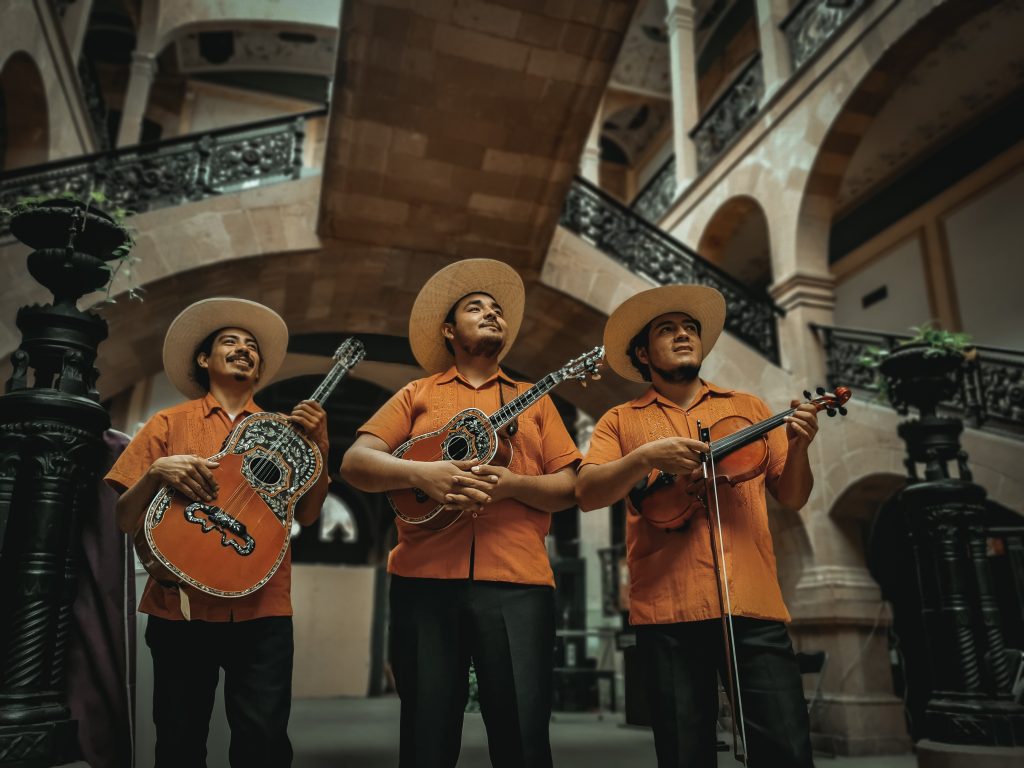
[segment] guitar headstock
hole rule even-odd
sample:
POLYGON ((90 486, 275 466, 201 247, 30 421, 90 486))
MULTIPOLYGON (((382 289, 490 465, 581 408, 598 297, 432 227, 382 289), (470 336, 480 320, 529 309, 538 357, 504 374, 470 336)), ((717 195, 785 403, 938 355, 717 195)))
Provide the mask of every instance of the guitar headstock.
POLYGON ((358 339, 354 337, 349 337, 342 342, 334 353, 333 358, 335 361, 344 365, 349 369, 365 358, 365 349, 363 343, 358 339))
POLYGON ((823 387, 819 387, 815 390, 818 397, 812 398, 812 394, 806 389, 803 393, 808 402, 815 406, 819 412, 824 410, 829 417, 833 417, 838 413, 843 416, 847 415, 847 410, 844 406, 850 400, 852 393, 848 387, 840 386, 831 392, 826 391, 823 387))
POLYGON ((588 377, 597 380, 601 379, 599 369, 602 364, 605 351, 603 346, 598 346, 590 351, 571 360, 562 367, 558 373, 562 380, 577 379, 585 386, 588 377))

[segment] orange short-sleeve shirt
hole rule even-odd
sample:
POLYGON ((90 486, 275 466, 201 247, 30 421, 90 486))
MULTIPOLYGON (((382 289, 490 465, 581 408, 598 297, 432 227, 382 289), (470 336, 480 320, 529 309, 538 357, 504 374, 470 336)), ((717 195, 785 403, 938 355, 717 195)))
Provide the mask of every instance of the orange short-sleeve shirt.
MULTIPOLYGON (((706 514, 696 514, 682 530, 667 532, 652 525, 630 510, 627 516, 626 541, 630 583, 630 624, 659 624, 719 618, 721 614, 706 514)), ((788 445, 784 428, 767 433, 769 455, 766 473, 732 487, 725 483, 718 486, 726 565, 734 615, 786 621, 790 620, 778 583, 775 558, 767 517, 765 487, 773 491, 785 464, 788 445)), ((739 415, 755 423, 772 416, 764 402, 752 395, 731 391, 705 383, 686 411, 657 393, 653 387, 639 398, 611 409, 597 422, 583 466, 604 464, 621 458, 647 442, 671 436, 698 438, 696 422, 709 427, 724 416, 739 415)))
MULTIPOLYGON (((120 493, 133 486, 144 474, 156 459, 167 456, 192 454, 208 457, 219 452, 224 441, 239 420, 248 415, 263 411, 251 398, 233 423, 214 396, 208 395, 158 412, 143 427, 133 439, 104 478, 110 486, 120 493)), ((290 548, 277 571, 263 587, 249 595, 237 598, 216 597, 186 586, 191 620, 218 621, 239 621, 271 616, 292 616, 290 596, 290 548)), ((139 607, 140 612, 172 620, 183 620, 178 588, 164 586, 149 577, 139 607)))
MULTIPOLYGON (((463 514, 453 525, 436 532, 396 519, 398 542, 388 558, 388 571, 399 576, 446 579, 464 579, 470 576, 470 554, 473 550, 473 577, 478 580, 554 586, 554 581, 544 541, 550 527, 551 515, 513 499, 502 499, 473 514, 463 514)), ((501 381, 504 385, 504 403, 526 391, 531 385, 515 381, 500 371, 476 389, 453 367, 446 372, 411 382, 398 392, 357 432, 378 437, 393 451, 410 438, 440 429, 457 413, 472 406, 490 415, 501 407, 501 381)), ((518 416, 518 430, 512 439, 513 457, 509 468, 516 473, 534 476, 552 474, 576 463, 581 457, 550 398, 545 396, 518 416)))

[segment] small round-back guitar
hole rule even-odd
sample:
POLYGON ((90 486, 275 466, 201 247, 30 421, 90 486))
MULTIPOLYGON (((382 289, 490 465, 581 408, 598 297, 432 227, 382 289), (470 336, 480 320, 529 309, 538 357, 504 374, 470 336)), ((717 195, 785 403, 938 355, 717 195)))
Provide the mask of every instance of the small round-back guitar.
MULTIPOLYGON (((165 485, 152 500, 134 540, 141 563, 158 582, 169 584, 186 584, 208 594, 224 597, 242 597, 259 589, 272 577, 283 560, 289 544, 294 510, 300 498, 316 483, 322 471, 324 459, 315 443, 284 415, 264 411, 246 417, 229 433, 220 452, 210 458, 220 463, 212 472, 219 488, 217 497, 210 503, 194 501, 165 485)), ((355 338, 349 338, 335 351, 333 367, 310 399, 322 404, 350 369, 365 357, 362 343, 355 338)))
MULTIPOLYGON (((451 461, 470 460, 498 466, 508 466, 512 458, 512 443, 500 433, 502 429, 552 389, 564 381, 579 380, 585 385, 588 377, 599 379, 598 370, 605 352, 603 347, 596 348, 568 362, 561 368, 545 377, 490 416, 475 408, 466 409, 457 414, 441 429, 411 438, 391 453, 396 457, 416 461, 451 461)), ((387 498, 397 517, 404 522, 433 530, 446 529, 462 515, 460 510, 448 510, 418 488, 387 491, 387 498)))

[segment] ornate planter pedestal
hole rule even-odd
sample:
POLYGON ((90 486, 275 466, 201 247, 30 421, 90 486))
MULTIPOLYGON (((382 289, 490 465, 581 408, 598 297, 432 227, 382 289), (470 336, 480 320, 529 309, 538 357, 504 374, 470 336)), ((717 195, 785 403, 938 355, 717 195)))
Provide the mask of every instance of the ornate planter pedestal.
POLYGON ((921 766, 988 765, 1020 765, 1024 759, 1024 708, 1011 699, 1012 672, 1005 645, 986 552, 986 524, 989 514, 985 489, 974 483, 958 437, 964 428, 960 420, 936 415, 936 405, 952 396, 958 385, 956 374, 964 359, 960 354, 928 354, 924 345, 910 345, 895 349, 880 366, 892 404, 904 415, 913 406, 921 415, 900 424, 897 431, 907 446, 908 484, 884 504, 869 545, 873 573, 894 607, 894 628, 907 659, 907 700, 918 742, 918 761, 921 766))
POLYGON ((0 592, 0 764, 23 767, 46 766, 68 762, 77 755, 77 722, 71 719, 65 699, 65 659, 79 563, 80 520, 96 511, 96 485, 104 454, 103 433, 109 425, 108 415, 97 399, 95 359, 98 345, 107 335, 106 322, 96 314, 77 310, 78 299, 102 286, 110 276, 104 263, 125 240, 124 232, 104 214, 70 201, 55 200, 13 217, 10 230, 21 241, 36 249, 28 258, 29 273, 54 294, 53 304, 21 307, 16 317, 23 341, 12 357, 13 373, 0 400, 0 579, 5 586, 0 592))

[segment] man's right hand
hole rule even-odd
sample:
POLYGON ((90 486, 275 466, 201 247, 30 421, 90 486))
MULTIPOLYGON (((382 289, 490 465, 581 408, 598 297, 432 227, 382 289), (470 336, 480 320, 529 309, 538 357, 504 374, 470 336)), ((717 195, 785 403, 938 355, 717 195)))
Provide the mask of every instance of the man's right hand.
POLYGON ((416 487, 449 510, 459 509, 466 510, 477 508, 490 501, 490 495, 476 488, 460 485, 455 478, 460 477, 475 480, 475 476, 468 470, 480 462, 473 460, 466 461, 416 462, 416 487))
POLYGON ((669 437, 647 443, 639 449, 643 451, 644 460, 650 469, 657 469, 668 474, 681 475, 689 475, 700 466, 703 454, 709 450, 709 446, 705 443, 690 438, 674 437, 669 437))
POLYGON ((212 471, 218 467, 220 463, 195 455, 173 455, 155 460, 147 473, 159 481, 160 485, 168 485, 195 501, 211 501, 215 499, 219 489, 212 471))

